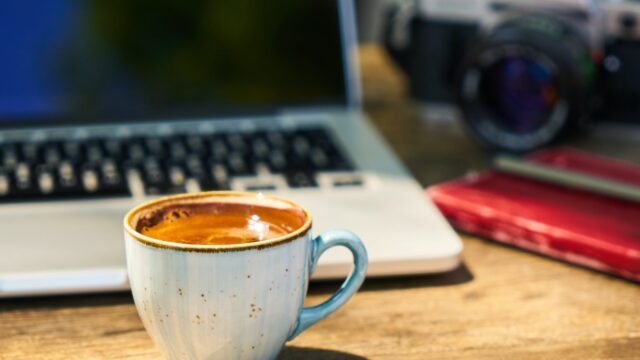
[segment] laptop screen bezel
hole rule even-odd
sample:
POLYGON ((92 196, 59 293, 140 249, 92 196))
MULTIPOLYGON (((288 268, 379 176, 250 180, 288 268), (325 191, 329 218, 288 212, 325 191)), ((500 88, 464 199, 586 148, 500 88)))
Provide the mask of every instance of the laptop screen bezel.
POLYGON ((286 113, 322 111, 322 109, 341 109, 348 110, 359 109, 361 105, 361 93, 360 78, 357 60, 357 38, 355 8, 353 0, 335 0, 337 4, 343 68, 344 94, 344 101, 299 105, 267 106, 256 109, 234 109, 230 111, 221 111, 209 116, 187 116, 180 118, 169 118, 163 119, 162 117, 127 119, 91 119, 81 120, 65 118, 53 119, 5 120, 0 121, 0 131, 6 130, 37 129, 57 127, 118 126, 125 126, 129 123, 134 124, 165 123, 177 123, 189 121, 214 121, 218 119, 257 117, 269 116, 286 113))

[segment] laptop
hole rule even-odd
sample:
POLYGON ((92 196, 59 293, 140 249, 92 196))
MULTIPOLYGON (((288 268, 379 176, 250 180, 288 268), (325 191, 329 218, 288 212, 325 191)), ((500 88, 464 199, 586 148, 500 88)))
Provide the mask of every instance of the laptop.
MULTIPOLYGON (((443 272, 458 267, 462 246, 458 237, 361 112, 353 3, 345 0, 211 1, 180 2, 170 1, 138 2, 55 0, 46 2, 9 0, 0 5, 0 34, 8 34, 0 44, 0 267, 0 297, 96 292, 128 289, 121 220, 128 209, 148 199, 166 194, 226 189, 272 193, 296 200, 312 212, 317 233, 330 228, 349 228, 363 239, 370 255, 369 277, 443 272)), ((321 257, 314 279, 338 279, 350 272, 352 260, 348 251, 334 248, 321 257)))

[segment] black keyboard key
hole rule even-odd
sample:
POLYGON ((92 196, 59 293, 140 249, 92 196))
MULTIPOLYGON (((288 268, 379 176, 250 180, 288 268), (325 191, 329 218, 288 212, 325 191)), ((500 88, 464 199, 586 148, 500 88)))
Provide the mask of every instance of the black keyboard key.
POLYGON ((81 163, 84 159, 83 148, 81 143, 76 141, 65 141, 62 145, 62 151, 64 159, 73 163, 81 163))
POLYGON ((168 176, 171 186, 176 187, 181 187, 185 186, 185 183, 187 179, 186 174, 184 170, 181 166, 177 165, 171 165, 168 169, 168 176))
POLYGON ((0 199, 9 195, 11 191, 11 187, 10 184, 11 184, 9 176, 6 172, 2 171, 0 171, 0 199))
POLYGON ((28 195, 32 194, 36 192, 31 168, 27 163, 21 162, 16 165, 14 172, 15 184, 16 192, 21 194, 28 195))
POLYGON ((0 159, 1 163, 0 164, 2 166, 6 169, 14 169, 17 164, 19 160, 17 148, 14 144, 6 144, 1 149, 2 153, 2 157, 0 159))
POLYGON ((146 152, 152 156, 157 157, 161 157, 165 155, 165 145, 162 138, 157 137, 152 137, 144 139, 144 143, 146 148, 146 152))
POLYGON ((106 152, 107 157, 115 159, 119 159, 123 157, 124 147, 123 140, 115 138, 108 139, 104 139, 102 143, 104 148, 106 152))
POLYGON ((40 157, 41 151, 39 143, 23 143, 21 149, 22 155, 22 159, 27 162, 32 164, 36 164, 40 161, 40 157))
POLYGON ((168 189, 169 185, 161 167, 157 160, 153 159, 147 159, 143 164, 143 170, 142 175, 145 186, 148 194, 158 194, 163 192, 168 189))
POLYGON ((40 192, 45 195, 51 194, 56 191, 56 187, 54 171, 50 166, 40 166, 37 171, 37 178, 38 188, 40 192))
POLYGON ((101 188, 99 191, 99 195, 114 196, 130 196, 131 194, 129 187, 124 177, 125 176, 119 176, 120 181, 107 182, 102 176, 101 181, 101 188))
POLYGON ((210 148, 211 158, 217 161, 223 161, 228 156, 229 152, 228 147, 222 139, 218 137, 216 137, 211 140, 210 144, 210 148))
POLYGON ((245 190, 247 191, 254 192, 259 192, 276 191, 277 189, 278 188, 274 185, 270 184, 262 184, 258 185, 252 185, 246 186, 245 190))
POLYGON ((232 176, 246 176, 255 174, 255 168, 248 163, 242 154, 236 153, 230 153, 227 159, 227 166, 229 171, 232 176))
POLYGON ((237 133, 230 133, 225 136, 225 138, 227 143, 232 151, 239 152, 243 152, 246 150, 247 146, 243 134, 237 133))
POLYGON ((128 160, 135 162, 140 162, 144 160, 146 156, 146 153, 143 145, 138 141, 133 140, 129 145, 128 148, 127 156, 128 160))
POLYGON ((44 162, 49 165, 56 165, 61 162, 63 157, 58 144, 56 143, 49 143, 44 146, 43 154, 44 158, 44 162))
POLYGON ((313 148, 310 152, 309 157, 315 169, 319 170, 323 170, 328 168, 330 164, 330 160, 325 151, 320 148, 313 148))
POLYGON ((86 159, 88 162, 96 164, 102 162, 102 161, 104 157, 104 153, 99 143, 95 142, 94 142, 87 145, 86 150, 86 159))
POLYGON ((273 148, 285 148, 287 143, 286 139, 282 132, 276 131, 270 131, 266 133, 265 137, 269 143, 273 148))
POLYGON ((315 170, 311 161, 309 157, 298 154, 294 152, 288 153, 287 162, 287 170, 304 171, 313 171, 315 170))
POLYGON ((188 151, 184 144, 181 141, 175 140, 171 142, 170 147, 170 155, 172 159, 180 161, 186 158, 188 154, 188 151))
POLYGON ((199 180, 200 189, 203 191, 222 190, 230 190, 230 184, 228 181, 220 183, 211 178, 207 178, 199 180))
POLYGON ((121 189, 126 188, 125 180, 123 175, 121 171, 115 161, 111 159, 105 159, 100 166, 100 171, 104 186, 110 189, 121 189))
POLYGON ((202 179, 198 181, 200 186, 201 191, 225 190, 230 190, 230 187, 229 182, 219 183, 214 180, 210 178, 205 178, 207 179, 202 179))
POLYGON ((355 178, 345 179, 334 180, 333 185, 335 187, 357 187, 365 185, 362 179, 358 177, 353 177, 355 178))
POLYGON ((311 141, 305 137, 297 134, 291 137, 290 144, 291 145, 288 149, 287 154, 287 166, 288 170, 301 171, 314 171, 316 170, 310 157, 311 147, 311 141))
POLYGON ((100 188, 99 176, 97 170, 94 168, 86 167, 88 168, 83 169, 81 173, 81 179, 84 190, 89 193, 97 193, 100 188))
POLYGON ((261 138, 256 138, 252 140, 252 155, 253 159, 258 160, 262 160, 267 158, 269 154, 270 149, 268 143, 265 139, 261 138))
POLYGON ((308 172, 299 171, 297 172, 291 172, 286 174, 286 179, 289 186, 295 188, 318 187, 317 183, 313 174, 308 172))
POLYGON ((65 194, 78 194, 84 192, 77 172, 74 166, 68 161, 64 161, 58 166, 57 170, 58 188, 58 192, 65 194))
POLYGON ((185 137, 185 142, 188 148, 189 154, 196 154, 202 157, 206 152, 206 144, 204 140, 201 136, 194 135, 190 135, 185 137))
POLYGON ((229 181, 229 172, 224 164, 220 163, 213 163, 212 165, 211 163, 210 175, 213 180, 217 183, 225 183, 229 181))
POLYGON ((207 172, 203 163, 199 157, 191 155, 184 161, 186 170, 188 176, 198 179, 201 179, 205 177, 207 172))
POLYGON ((275 150, 270 153, 267 161, 270 171, 274 173, 281 173, 287 169, 287 160, 283 152, 279 150, 275 150))
POLYGON ((304 137, 300 136, 297 136, 293 138, 292 143, 292 152, 297 156, 301 158, 302 158, 306 157, 309 153, 311 148, 308 140, 304 137))

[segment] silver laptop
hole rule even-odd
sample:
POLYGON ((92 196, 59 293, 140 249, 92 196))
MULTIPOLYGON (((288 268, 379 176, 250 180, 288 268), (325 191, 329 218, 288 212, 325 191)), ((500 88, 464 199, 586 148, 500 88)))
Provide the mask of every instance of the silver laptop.
MULTIPOLYGON (((309 0, 247 1, 225 0, 198 2, 159 1, 151 3, 54 0, 46 6, 30 7, 29 2, 11 1, 0 5, 0 32, 13 34, 0 43, 0 264, 0 297, 104 291, 128 288, 121 218, 129 208, 156 195, 223 189, 269 192, 297 200, 313 212, 317 232, 332 228, 349 228, 366 242, 370 257, 369 277, 448 271, 458 266, 462 246, 459 238, 361 113, 353 5, 350 1, 309 0)), ((342 278, 351 268, 350 253, 336 249, 324 254, 314 275, 316 279, 342 278)))

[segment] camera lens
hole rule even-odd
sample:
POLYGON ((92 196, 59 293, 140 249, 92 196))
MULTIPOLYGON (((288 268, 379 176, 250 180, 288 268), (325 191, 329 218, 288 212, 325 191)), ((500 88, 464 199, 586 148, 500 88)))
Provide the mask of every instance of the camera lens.
POLYGON ((496 123, 499 127, 511 133, 520 134, 525 134, 533 132, 545 125, 557 102, 558 98, 556 79, 552 71, 546 65, 521 57, 508 57, 500 60, 486 69, 479 86, 480 100, 493 115, 496 123))
POLYGON ((515 152, 529 151, 553 142, 584 114, 595 68, 588 43, 572 27, 552 19, 548 25, 543 18, 530 17, 503 24, 486 35, 463 63, 459 84, 460 104, 465 122, 475 137, 490 147, 515 152))

